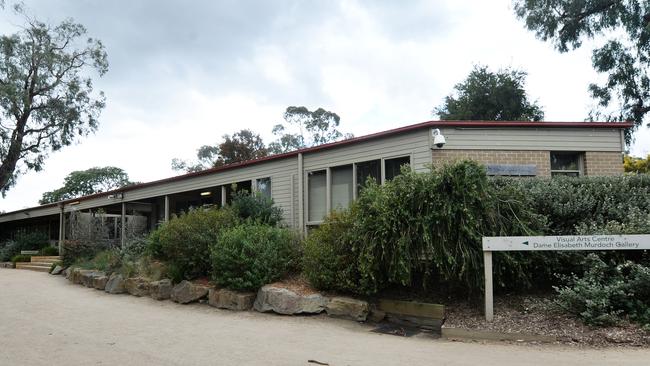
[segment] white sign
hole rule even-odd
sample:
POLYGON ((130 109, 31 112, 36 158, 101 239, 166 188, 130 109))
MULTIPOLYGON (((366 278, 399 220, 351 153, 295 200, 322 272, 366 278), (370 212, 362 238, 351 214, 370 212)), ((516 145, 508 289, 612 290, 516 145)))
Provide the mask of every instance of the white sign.
POLYGON ((650 249, 650 235, 576 235, 574 236, 540 236, 526 237, 522 236, 506 237, 485 237, 482 239, 483 251, 568 251, 585 250, 589 251, 602 250, 639 250, 650 249))

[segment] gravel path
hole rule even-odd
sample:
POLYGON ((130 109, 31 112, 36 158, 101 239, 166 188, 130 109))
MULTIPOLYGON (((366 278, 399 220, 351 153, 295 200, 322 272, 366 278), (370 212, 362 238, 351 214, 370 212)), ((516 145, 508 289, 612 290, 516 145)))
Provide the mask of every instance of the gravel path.
POLYGON ((215 309, 205 305, 181 305, 125 295, 109 295, 99 291, 69 284, 65 279, 35 272, 6 269, 0 269, 0 365, 286 365, 317 365, 306 361, 315 360, 332 365, 461 365, 469 364, 492 365, 560 364, 581 365, 613 364, 647 365, 650 349, 580 349, 557 346, 463 343, 435 340, 425 336, 406 338, 370 333, 370 326, 324 317, 285 317, 251 312, 237 313, 215 309))

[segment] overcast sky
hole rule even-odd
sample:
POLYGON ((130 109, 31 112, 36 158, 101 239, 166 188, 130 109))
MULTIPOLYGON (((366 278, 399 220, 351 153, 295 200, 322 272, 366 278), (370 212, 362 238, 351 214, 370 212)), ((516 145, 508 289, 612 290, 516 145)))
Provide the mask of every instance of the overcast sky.
MULTIPOLYGON (((218 143, 221 135, 249 127, 270 142, 272 125, 282 121, 283 110, 290 105, 304 105, 311 109, 322 107, 341 115, 341 130, 358 136, 432 119, 431 111, 478 62, 492 68, 513 67, 528 71, 528 93, 543 106, 546 121, 583 121, 593 104, 586 91, 589 83, 599 78, 590 65, 590 50, 586 48, 560 55, 550 44, 537 40, 514 16, 510 0, 472 1, 220 1, 122 0, 102 1, 80 0, 25 0, 28 10, 40 19, 54 24, 69 16, 88 27, 89 35, 103 40, 109 57, 109 72, 94 85, 107 94, 107 105, 100 118, 101 125, 95 134, 50 156, 42 172, 25 174, 0 202, 0 210, 9 211, 35 205, 43 192, 60 187, 67 173, 96 166, 119 166, 128 172, 132 180, 144 182, 175 175, 170 166, 172 158, 192 159, 199 145, 218 143)), ((650 131, 643 127, 630 151, 638 156, 650 153, 650 131)), ((12 33, 21 22, 8 10, 0 12, 0 33, 12 33)))

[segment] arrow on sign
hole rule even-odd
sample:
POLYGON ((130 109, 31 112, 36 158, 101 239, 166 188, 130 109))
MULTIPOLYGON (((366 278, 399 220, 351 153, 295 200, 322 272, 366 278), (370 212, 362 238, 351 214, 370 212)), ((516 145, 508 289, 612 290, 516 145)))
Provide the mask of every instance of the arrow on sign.
POLYGON ((529 242, 527 241, 526 241, 521 244, 528 245, 529 245, 529 242))

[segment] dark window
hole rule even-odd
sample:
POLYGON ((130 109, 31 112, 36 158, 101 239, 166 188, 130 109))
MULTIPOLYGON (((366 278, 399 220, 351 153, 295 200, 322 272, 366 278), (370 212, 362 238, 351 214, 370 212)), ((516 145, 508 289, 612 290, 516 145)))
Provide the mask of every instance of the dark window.
POLYGON ((582 153, 570 152, 551 152, 550 156, 551 164, 551 176, 568 176, 577 177, 582 174, 582 153))
POLYGON ((410 165, 410 156, 405 156, 407 157, 402 157, 390 159, 387 159, 384 161, 385 165, 385 176, 384 174, 385 181, 389 181, 401 173, 401 167, 405 165, 410 165))
POLYGON ((357 194, 366 185, 368 178, 373 178, 377 183, 381 183, 381 160, 374 160, 358 163, 356 165, 356 176, 357 194))
POLYGON ((256 190, 266 197, 271 198, 271 179, 272 178, 269 177, 265 178, 261 178, 256 180, 256 190))
POLYGON ((237 193, 244 191, 250 193, 252 185, 250 180, 246 181, 243 181, 228 185, 226 185, 226 201, 227 205, 232 203, 232 197, 237 193))

